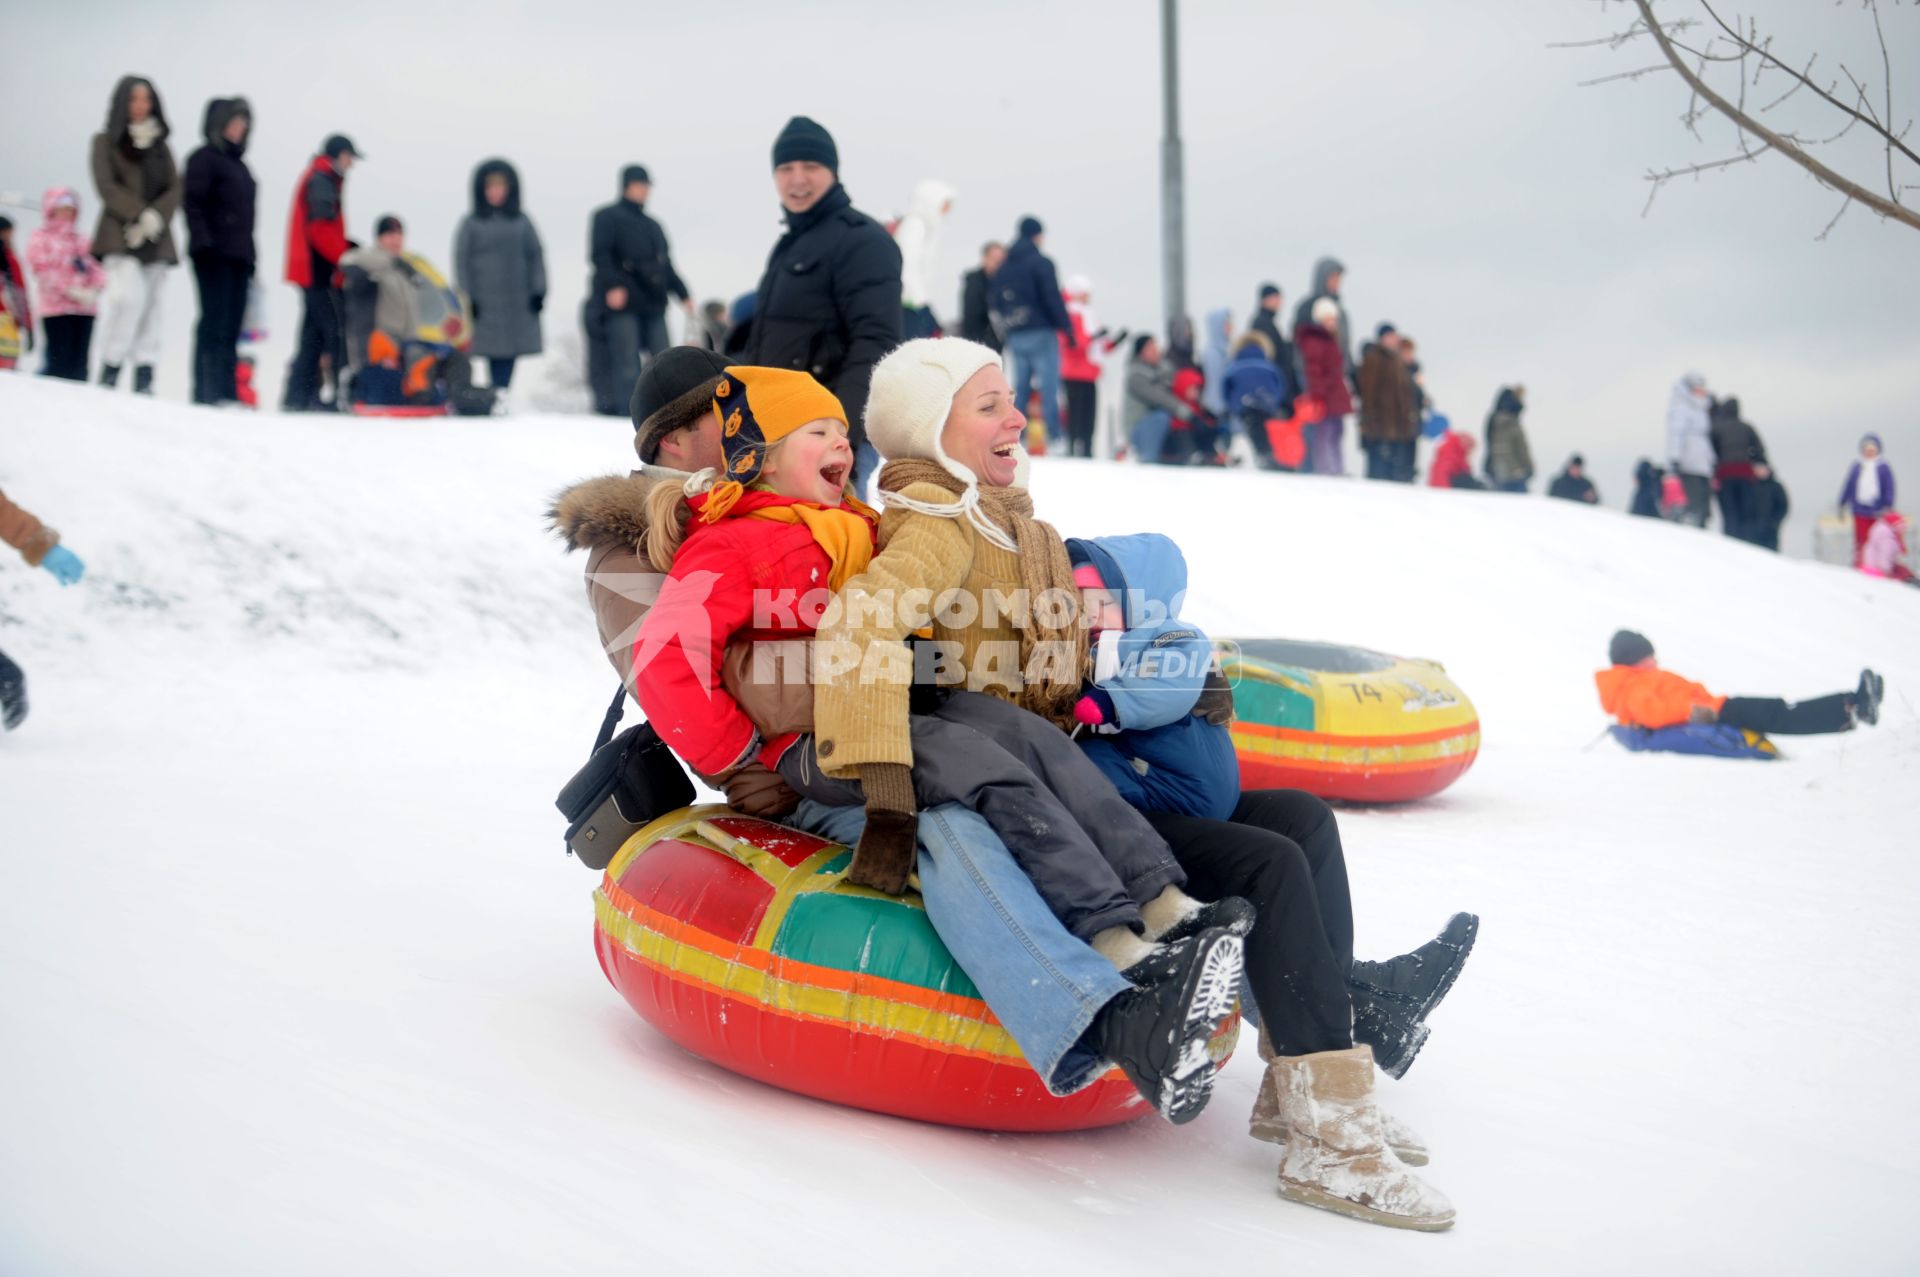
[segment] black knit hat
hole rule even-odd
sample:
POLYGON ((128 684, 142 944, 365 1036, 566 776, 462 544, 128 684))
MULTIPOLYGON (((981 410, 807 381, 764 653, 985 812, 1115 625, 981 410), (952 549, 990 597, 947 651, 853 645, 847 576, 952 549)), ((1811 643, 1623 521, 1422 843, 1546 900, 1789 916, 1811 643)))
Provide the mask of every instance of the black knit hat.
POLYGON ((838 174, 838 158, 836 145, 830 133, 823 127, 808 117, 796 116, 791 118, 776 139, 772 152, 772 165, 776 168, 785 163, 798 162, 815 162, 838 174))
POLYGON ((1270 297, 1281 296, 1281 290, 1277 285, 1269 282, 1261 284, 1258 295, 1259 299, 1263 301, 1270 297))
POLYGON ((641 460, 652 465, 658 454, 660 443, 668 433, 695 424, 703 414, 711 413, 714 389, 729 362, 717 353, 691 346, 675 346, 649 360, 636 385, 630 402, 630 415, 636 429, 635 446, 641 460))
POLYGON ((1609 659, 1614 666, 1633 665, 1655 654, 1651 642, 1640 634, 1629 630, 1621 630, 1613 635, 1609 647, 1609 659))
POLYGON ((1036 217, 1029 215, 1022 218, 1017 225, 1018 238, 1029 239, 1039 236, 1044 233, 1044 226, 1036 217))
POLYGON ((622 169, 621 182, 622 191, 629 185, 636 183, 652 184, 648 170, 641 164, 631 164, 622 169))
POLYGON ((404 232, 404 226, 400 218, 392 214, 380 216, 376 224, 376 236, 384 235, 390 232, 404 232))

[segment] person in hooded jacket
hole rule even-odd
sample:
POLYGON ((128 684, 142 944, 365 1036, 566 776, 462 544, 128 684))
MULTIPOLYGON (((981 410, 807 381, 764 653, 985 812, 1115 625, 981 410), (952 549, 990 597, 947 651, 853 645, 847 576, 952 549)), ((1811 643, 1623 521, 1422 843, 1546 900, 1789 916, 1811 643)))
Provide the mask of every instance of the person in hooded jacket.
POLYGON ((623 416, 641 371, 644 356, 657 356, 671 346, 665 315, 668 299, 677 299, 691 321, 695 312, 690 290, 674 268, 665 231, 644 209, 651 190, 650 172, 642 165, 630 164, 621 172, 621 198, 595 211, 590 226, 590 260, 593 270, 588 302, 599 311, 589 323, 590 341, 603 342, 602 353, 589 350, 590 373, 596 367, 604 370, 594 392, 600 412, 623 416))
POLYGON ((1841 507, 1853 514, 1855 530, 1855 563, 1858 564, 1874 523, 1885 513, 1894 509, 1896 502, 1894 475, 1884 458, 1881 437, 1870 432, 1861 438, 1858 456, 1850 466, 1839 500, 1841 507))
POLYGON ((1648 459, 1642 458, 1637 463, 1634 474, 1634 488, 1630 506, 1630 515, 1660 519, 1665 517, 1661 499, 1665 476, 1665 471, 1648 459))
POLYGON ((1517 384, 1500 390, 1486 423, 1486 443, 1485 472, 1494 490, 1524 494, 1535 471, 1521 416, 1524 409, 1524 387, 1517 384))
POLYGON ((902 259, 903 334, 907 339, 939 335, 942 327, 931 305, 933 282, 939 271, 941 229, 954 200, 954 189, 943 182, 929 179, 915 185, 908 213, 900 218, 892 233, 902 259))
POLYGON ((844 407, 856 458, 854 491, 861 491, 878 458, 866 440, 864 416, 873 366, 902 340, 902 257, 898 246, 880 223, 856 209, 839 177, 838 150, 829 131, 808 117, 792 117, 772 147, 772 172, 788 228, 772 249, 757 290, 751 323, 743 339, 740 363, 806 371, 827 386, 844 407))
MULTIPOLYGON (((1294 317, 1295 342, 1298 343, 1301 328, 1318 324, 1314 314, 1317 304, 1323 300, 1330 300, 1337 310, 1337 325, 1333 332, 1341 358, 1344 374, 1350 379, 1355 370, 1352 354, 1349 323, 1341 296, 1345 267, 1338 259, 1328 256, 1317 260, 1313 270, 1313 287, 1296 309, 1294 317)), ((1298 371, 1303 383, 1305 379, 1303 365, 1298 371)))
POLYGON ((256 182, 243 158, 252 122, 250 107, 245 98, 212 99, 207 106, 203 123, 204 144, 189 156, 185 172, 184 209, 200 306, 194 352, 193 401, 205 405, 238 401, 236 378, 238 344, 256 261, 256 182))
POLYGON ((1038 219, 1029 215, 1019 222, 1018 236, 993 280, 993 307, 1004 329, 1010 381, 1017 405, 1024 411, 1036 380, 1049 443, 1064 441, 1060 407, 1060 370, 1061 338, 1071 348, 1074 343, 1072 323, 1064 302, 1054 263, 1042 251, 1044 227, 1038 219))
POLYGON ((1755 428, 1741 417, 1738 398, 1730 397, 1714 401, 1709 412, 1711 445, 1716 459, 1713 474, 1725 535, 1756 544, 1763 544, 1772 503, 1764 487, 1771 473, 1765 448, 1755 428))
POLYGON ((77 230, 81 208, 77 194, 69 187, 52 187, 44 193, 41 224, 27 240, 27 266, 34 278, 39 312, 45 335, 43 376, 85 382, 88 374, 88 358, 98 300, 106 285, 106 271, 92 255, 88 241, 77 230))
POLYGON ((1710 514, 1714 460, 1709 409, 1710 397, 1704 377, 1696 372, 1687 372, 1676 382, 1671 392, 1667 416, 1667 448, 1671 472, 1678 476, 1686 496, 1686 505, 1679 521, 1695 527, 1705 528, 1710 514))
POLYGON ((1091 285, 1084 275, 1069 276, 1064 294, 1073 330, 1060 336, 1061 374, 1066 394, 1067 420, 1066 424, 1070 456, 1093 457, 1093 440, 1097 417, 1097 387, 1107 356, 1128 337, 1124 329, 1114 334, 1099 324, 1090 305, 1091 285))
POLYGON ((168 271, 179 263, 170 223, 184 195, 180 175, 168 143, 169 129, 157 90, 144 77, 126 76, 114 88, 105 129, 92 138, 90 167, 103 207, 95 231, 92 253, 104 263, 108 277, 101 385, 112 388, 129 358, 135 363, 134 392, 151 393, 161 334, 161 300, 168 271))
POLYGON ((471 356, 488 360, 491 387, 499 392, 509 387, 517 357, 541 353, 541 315, 548 286, 543 248, 536 229, 520 207, 520 184, 516 169, 504 159, 489 159, 477 166, 472 179, 472 210, 461 220, 454 239, 455 286, 467 295, 475 322, 471 356))
POLYGON ((345 177, 360 156, 350 140, 341 134, 329 137, 302 175, 290 208, 284 279, 302 289, 304 305, 300 339, 284 386, 283 405, 286 411, 332 411, 341 404, 338 392, 331 404, 322 399, 324 360, 337 384, 348 368, 344 302, 339 279, 339 261, 354 246, 347 236, 343 194, 345 177))

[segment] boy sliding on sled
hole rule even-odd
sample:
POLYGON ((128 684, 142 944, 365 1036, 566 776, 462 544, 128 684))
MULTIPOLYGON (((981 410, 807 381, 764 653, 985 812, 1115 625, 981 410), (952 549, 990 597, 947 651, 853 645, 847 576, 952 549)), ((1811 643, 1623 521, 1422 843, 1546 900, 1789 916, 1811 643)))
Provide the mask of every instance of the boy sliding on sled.
MULTIPOLYGON (((763 735, 724 690, 721 665, 727 642, 737 634, 800 639, 811 636, 824 598, 867 568, 875 551, 876 516, 845 490, 853 468, 844 410, 833 395, 804 372, 730 366, 715 391, 712 408, 721 424, 725 477, 702 471, 683 486, 661 484, 650 495, 649 557, 669 578, 636 643, 635 676, 643 709, 667 745, 703 775, 720 776, 753 759, 777 769, 801 795, 829 805, 862 805, 868 800, 862 784, 824 775, 811 729, 763 735)), ((1180 891, 1185 875, 1160 836, 1104 782, 1078 748, 1049 721, 983 693, 951 691, 933 712, 912 716, 912 765, 898 768, 904 789, 892 809, 959 801, 990 823, 1063 923, 1142 987, 1144 996, 1115 1002, 1127 1024, 1094 1026, 1103 1049, 1163 1115, 1178 1123, 1196 1117, 1209 1098, 1213 1073, 1205 1044, 1230 1011, 1241 968, 1240 936, 1252 927, 1252 909, 1236 897, 1204 906, 1180 891)), ((906 862, 895 863, 896 833, 871 817, 848 872, 849 880, 897 894, 907 887, 906 862)), ((916 822, 909 816, 904 845, 910 859, 916 822)))
POLYGON ((1806 735, 1851 731, 1857 723, 1876 724, 1885 681, 1871 669, 1862 670, 1857 689, 1797 702, 1768 698, 1716 696, 1704 687, 1658 667, 1651 642, 1637 632, 1621 630, 1611 638, 1609 653, 1611 667, 1594 675, 1603 709, 1625 726, 1654 730, 1686 724, 1720 724, 1762 734, 1806 735))

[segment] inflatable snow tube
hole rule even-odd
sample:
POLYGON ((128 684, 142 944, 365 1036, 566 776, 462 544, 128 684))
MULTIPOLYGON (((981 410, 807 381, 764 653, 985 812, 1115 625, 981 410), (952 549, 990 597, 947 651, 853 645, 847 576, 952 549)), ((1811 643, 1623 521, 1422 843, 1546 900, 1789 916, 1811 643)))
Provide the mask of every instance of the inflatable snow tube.
MULTIPOLYGON (((1117 1069, 1070 1097, 1051 1095, 934 932, 917 893, 896 899, 842 881, 850 851, 825 840, 711 805, 673 812, 633 835, 609 864, 595 896, 595 948, 606 977, 645 1021, 697 1056, 755 1080, 834 1103, 935 1123, 1008 1132, 1065 1131, 1123 1123, 1152 1111, 1117 1069)), ((1238 1039, 1237 1013, 1210 1044, 1216 1064, 1224 1064, 1238 1039)))
POLYGON ((1323 798, 1361 803, 1397 803, 1428 797, 1445 789, 1474 763, 1480 742, 1479 722, 1473 705, 1436 662, 1395 657, 1350 646, 1277 639, 1226 640, 1219 644, 1222 668, 1232 683, 1236 718, 1231 730, 1244 788, 1302 788, 1323 798))
POLYGON ((1762 734, 1722 724, 1687 724, 1658 729, 1648 729, 1617 724, 1609 729, 1612 737, 1631 752, 1663 752, 1727 758, 1776 759, 1780 757, 1777 747, 1762 734))

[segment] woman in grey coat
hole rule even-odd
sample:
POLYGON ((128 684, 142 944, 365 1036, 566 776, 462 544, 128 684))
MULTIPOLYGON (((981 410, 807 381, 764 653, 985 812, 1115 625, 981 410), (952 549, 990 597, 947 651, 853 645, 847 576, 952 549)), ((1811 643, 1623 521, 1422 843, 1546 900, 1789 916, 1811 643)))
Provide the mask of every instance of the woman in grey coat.
POLYGON ((470 300, 476 330, 471 355, 488 361, 491 386, 501 391, 510 385, 516 358, 542 351, 540 316, 547 288, 543 249, 532 222, 520 209, 520 188, 516 170, 503 159, 489 159, 478 166, 473 176, 473 211, 462 219, 457 231, 454 253, 455 284, 470 300))

